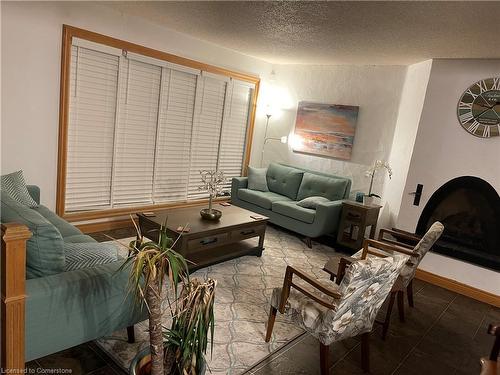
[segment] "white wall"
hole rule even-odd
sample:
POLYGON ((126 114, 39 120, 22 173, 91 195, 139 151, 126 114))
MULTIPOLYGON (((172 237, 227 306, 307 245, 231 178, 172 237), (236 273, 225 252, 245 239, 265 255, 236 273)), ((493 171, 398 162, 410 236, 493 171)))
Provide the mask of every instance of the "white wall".
POLYGON ((391 227, 395 226, 399 211, 409 169, 412 152, 422 111, 426 91, 432 64, 432 59, 427 61, 409 66, 407 70, 401 97, 395 131, 389 158, 389 162, 393 170, 393 178, 385 180, 384 191, 384 205, 379 220, 379 227, 391 227))
MULTIPOLYGON (((396 123, 401 92, 404 80, 406 68, 401 66, 319 66, 283 65, 273 67, 276 73, 274 85, 281 89, 277 92, 278 99, 284 107, 279 115, 271 117, 268 136, 293 135, 298 101, 304 100, 323 103, 354 105, 360 106, 351 161, 345 161, 329 158, 302 154, 293 152, 291 146, 278 143, 268 143, 265 150, 264 165, 272 161, 279 161, 294 165, 352 178, 352 192, 359 190, 367 192, 370 180, 364 174, 376 159, 388 160, 396 123)), ((260 110, 257 116, 258 124, 255 133, 254 150, 260 150, 263 143, 265 116, 260 110)), ((381 194, 385 173, 380 173, 375 184, 374 192, 381 194)), ((254 152, 251 161, 251 165, 258 166, 260 161, 260 153, 254 152)), ((264 85, 262 95, 266 95, 264 85)))
POLYGON ((2 91, 2 127, 1 174, 8 173, 22 168, 28 182, 39 185, 42 190, 42 202, 50 208, 55 208, 57 161, 60 68, 62 25, 68 24, 207 63, 239 71, 260 75, 271 70, 271 66, 264 62, 147 22, 139 18, 127 16, 106 7, 94 3, 68 2, 1 2, 1 29, 2 69, 1 73, 2 91))
MULTIPOLYGON (((414 231, 421 213, 432 194, 446 182, 456 177, 467 175, 479 177, 487 181, 500 193, 500 137, 485 139, 476 137, 466 132, 459 124, 456 113, 457 103, 464 90, 478 80, 500 75, 500 60, 458 60, 438 59, 433 61, 425 98, 406 183, 402 198, 397 224, 402 229, 414 231), (412 205, 413 197, 407 194, 415 189, 417 182, 425 185, 419 207, 412 205)), ((429 254, 422 260, 421 269, 500 295, 500 273, 489 270, 437 254, 429 254)))

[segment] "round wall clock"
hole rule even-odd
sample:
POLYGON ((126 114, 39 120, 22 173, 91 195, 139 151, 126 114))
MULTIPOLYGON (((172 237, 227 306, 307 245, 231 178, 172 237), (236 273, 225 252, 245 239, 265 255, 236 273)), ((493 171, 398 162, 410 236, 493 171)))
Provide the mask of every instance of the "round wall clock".
POLYGON ((490 78, 479 81, 470 86, 462 95, 458 103, 457 113, 459 121, 462 127, 471 134, 483 138, 487 138, 500 135, 500 77, 490 78))

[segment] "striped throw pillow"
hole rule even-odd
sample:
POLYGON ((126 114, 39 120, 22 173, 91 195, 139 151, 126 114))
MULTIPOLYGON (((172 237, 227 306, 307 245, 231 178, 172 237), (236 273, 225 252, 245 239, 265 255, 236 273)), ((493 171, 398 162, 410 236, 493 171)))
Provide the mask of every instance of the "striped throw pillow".
POLYGON ((64 243, 64 247, 66 262, 65 270, 68 271, 92 267, 113 262, 118 260, 118 247, 112 243, 64 243))
POLYGON ((33 199, 29 193, 26 184, 22 170, 16 172, 1 176, 1 190, 9 195, 16 201, 31 208, 38 207, 38 205, 33 199))

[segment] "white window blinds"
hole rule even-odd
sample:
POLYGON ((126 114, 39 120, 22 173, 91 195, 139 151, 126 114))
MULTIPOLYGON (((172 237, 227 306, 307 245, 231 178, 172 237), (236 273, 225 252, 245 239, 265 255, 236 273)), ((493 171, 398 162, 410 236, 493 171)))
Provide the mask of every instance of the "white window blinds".
POLYGON ((70 98, 68 132, 65 212, 187 201, 206 197, 206 193, 198 190, 200 183, 199 170, 216 169, 224 171, 230 186, 230 178, 241 175, 253 85, 248 83, 132 53, 73 38, 70 72, 70 98))
POLYGON ((189 179, 191 139, 193 127, 193 118, 197 80, 197 75, 170 69, 164 69, 162 89, 162 99, 160 103, 160 110, 154 185, 154 196, 155 202, 166 202, 185 201, 187 197, 187 187, 189 179))
POLYGON ((200 182, 200 170, 213 170, 217 168, 219 144, 223 116, 227 82, 224 78, 205 74, 200 79, 200 83, 196 102, 195 115, 192 135, 188 191, 188 199, 198 199, 207 197, 207 193, 198 189, 200 182))
POLYGON ((120 93, 118 122, 116 126, 116 140, 112 195, 114 206, 148 204, 152 203, 153 170, 155 161, 155 151, 158 116, 158 106, 160 94, 161 67, 127 58, 122 65, 121 74, 123 85, 120 93))
POLYGON ((226 99, 226 105, 224 119, 222 128, 220 146, 217 169, 224 171, 226 179, 226 188, 230 188, 232 177, 241 176, 244 155, 246 144, 246 137, 253 86, 243 82, 232 80, 226 99))
POLYGON ((67 146, 66 195, 66 210, 70 211, 109 208, 111 204, 110 190, 117 91, 119 57, 114 55, 77 46, 73 46, 71 52, 69 114, 67 146))

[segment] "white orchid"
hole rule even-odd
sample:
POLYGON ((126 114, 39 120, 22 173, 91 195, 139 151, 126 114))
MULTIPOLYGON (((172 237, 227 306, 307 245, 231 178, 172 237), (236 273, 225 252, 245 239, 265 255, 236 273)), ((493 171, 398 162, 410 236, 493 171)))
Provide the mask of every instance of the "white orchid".
POLYGON ((384 168, 386 169, 388 173, 389 179, 391 179, 393 174, 392 169, 389 164, 390 163, 380 160, 376 160, 373 166, 365 172, 366 177, 370 177, 371 179, 369 190, 367 196, 372 197, 376 197, 380 198, 380 196, 376 194, 372 193, 372 190, 374 178, 377 171, 378 170, 384 168))

